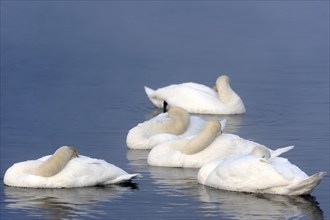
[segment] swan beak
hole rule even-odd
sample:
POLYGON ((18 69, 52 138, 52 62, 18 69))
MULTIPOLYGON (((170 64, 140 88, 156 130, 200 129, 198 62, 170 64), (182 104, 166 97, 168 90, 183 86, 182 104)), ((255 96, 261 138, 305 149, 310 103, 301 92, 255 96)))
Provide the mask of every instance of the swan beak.
POLYGON ((168 110, 168 104, 165 100, 163 103, 163 113, 166 113, 168 110))

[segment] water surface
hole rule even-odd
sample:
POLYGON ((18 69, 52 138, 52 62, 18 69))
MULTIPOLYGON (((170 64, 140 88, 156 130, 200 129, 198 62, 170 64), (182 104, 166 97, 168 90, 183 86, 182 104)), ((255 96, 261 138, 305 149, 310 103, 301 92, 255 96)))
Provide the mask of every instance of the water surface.
POLYGON ((269 2, 253 1, 244 2, 214 1, 201 2, 197 1, 156 1, 123 2, 113 1, 1 1, 1 182, 6 169, 16 162, 38 158, 53 152, 61 145, 75 146, 81 154, 104 159, 132 173, 139 172, 143 177, 126 186, 93 187, 78 189, 18 189, 1 185, 1 219, 156 219, 329 219, 329 175, 325 176, 321 183, 310 196, 298 197, 247 194, 217 190, 197 184, 197 169, 160 168, 148 166, 146 162, 148 151, 128 150, 125 141, 128 130, 137 124, 158 114, 159 110, 153 108, 143 91, 144 85, 156 88, 171 84, 191 81, 213 86, 217 77, 222 74, 229 74, 233 87, 244 101, 247 111, 245 115, 225 116, 202 116, 206 118, 227 118, 226 131, 263 144, 271 148, 295 145, 295 149, 284 155, 308 174, 325 171, 329 174, 329 1, 273 1, 269 2))

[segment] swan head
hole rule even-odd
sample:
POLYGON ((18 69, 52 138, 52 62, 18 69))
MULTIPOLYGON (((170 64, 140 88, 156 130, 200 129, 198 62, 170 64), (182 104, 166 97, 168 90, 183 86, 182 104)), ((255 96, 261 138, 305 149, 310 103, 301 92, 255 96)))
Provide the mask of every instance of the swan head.
POLYGON ((254 147, 250 154, 260 157, 263 159, 267 160, 271 157, 271 153, 269 149, 264 146, 260 146, 262 145, 254 147))

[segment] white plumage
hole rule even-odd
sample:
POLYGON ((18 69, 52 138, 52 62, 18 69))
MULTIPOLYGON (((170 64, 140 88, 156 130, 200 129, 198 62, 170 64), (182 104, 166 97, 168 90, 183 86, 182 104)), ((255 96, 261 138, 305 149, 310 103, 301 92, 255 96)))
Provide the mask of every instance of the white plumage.
MULTIPOLYGON (((255 146, 264 146, 255 142, 241 138, 238 135, 223 133, 219 135, 219 127, 213 126, 207 127, 206 123, 203 131, 193 137, 177 140, 168 141, 155 146, 150 152, 148 156, 148 164, 153 166, 174 167, 182 167, 199 168, 209 161, 219 159, 223 159, 230 156, 245 153, 249 153, 255 146), (199 149, 193 153, 185 153, 193 146, 199 149), (190 144, 193 140, 194 144, 190 144)), ((270 150, 271 154, 276 156, 287 151, 291 150, 293 146, 282 148, 280 148, 274 151, 270 150)), ((210 121, 207 123, 213 123, 216 121, 210 121)))
POLYGON ((252 152, 233 156, 219 160, 212 161, 204 165, 200 170, 198 174, 198 182, 205 185, 225 190, 236 191, 259 193, 279 194, 288 195, 300 195, 309 194, 320 182, 325 173, 321 172, 309 176, 296 166, 290 163, 287 159, 280 157, 272 156, 268 158, 252 152))
POLYGON ((190 82, 190 83, 175 84, 160 88, 155 90, 145 87, 145 91, 148 97, 153 104, 158 108, 162 108, 165 101, 169 106, 176 106, 180 107, 184 109, 190 113, 209 114, 241 114, 245 112, 245 107, 241 99, 230 86, 230 81, 228 76, 224 75, 218 78, 216 82, 216 90, 201 84, 194 83, 190 82))
MULTIPOLYGON (((196 116, 190 116, 188 112, 181 108, 177 107, 171 107, 168 113, 162 113, 151 119, 139 124, 131 129, 129 131, 126 138, 127 147, 131 149, 151 149, 155 146, 164 142, 174 140, 178 140, 193 136, 199 133, 203 128, 206 123, 206 121, 200 117, 196 116), (182 127, 181 131, 179 132, 175 128, 174 124, 179 125, 176 127, 182 127), (177 115, 181 115, 179 120, 174 117, 180 117, 177 115)), ((222 123, 224 127, 225 121, 224 119, 221 123, 222 123)))
MULTIPOLYGON (((103 160, 88 157, 80 155, 69 160, 59 172, 51 176, 45 176, 35 173, 45 161, 54 155, 48 155, 36 160, 32 160, 16 163, 7 170, 4 177, 4 183, 9 186, 40 188, 60 188, 81 187, 101 185, 114 184, 128 181, 140 175, 138 174, 130 174, 118 167, 103 160)), ((61 159, 56 162, 56 166, 62 163, 61 159)), ((60 147, 64 149, 68 147, 60 147)))

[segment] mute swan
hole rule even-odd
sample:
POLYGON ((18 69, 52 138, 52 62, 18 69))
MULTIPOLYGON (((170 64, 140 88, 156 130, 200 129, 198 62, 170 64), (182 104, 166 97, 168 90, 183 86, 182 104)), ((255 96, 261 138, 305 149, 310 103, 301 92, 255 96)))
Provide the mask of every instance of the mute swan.
MULTIPOLYGON (((182 167, 199 168, 209 161, 217 159, 222 159, 232 155, 235 155, 244 153, 248 153, 256 146, 263 146, 255 142, 243 139, 236 135, 224 133, 221 133, 221 124, 217 121, 208 121, 200 133, 193 137, 177 140, 168 141, 155 146, 150 152, 148 156, 148 164, 153 166, 176 167, 182 167)), ((293 146, 282 148, 280 148, 274 151, 270 150, 271 154, 275 156, 279 155, 287 151, 291 150, 293 146)))
POLYGON ((145 86, 145 91, 147 95, 150 100, 156 107, 160 108, 164 107, 163 105, 167 104, 170 106, 178 106, 186 110, 190 113, 209 114, 241 114, 245 112, 245 107, 241 99, 232 89, 230 85, 230 80, 228 76, 222 74, 216 81, 216 90, 203 85, 191 82, 189 83, 175 84, 160 88, 156 90, 151 89, 145 86))
POLYGON ((45 156, 36 160, 32 160, 16 163, 7 170, 4 176, 4 184, 9 186, 39 188, 59 188, 80 187, 100 185, 113 184, 129 181, 139 176, 139 174, 129 174, 123 170, 103 160, 95 159, 84 156, 78 155, 75 148, 64 146, 61 147, 52 155, 45 156))
MULTIPOLYGON (((169 109, 168 113, 162 113, 155 117, 151 119, 139 124, 128 131, 126 141, 128 148, 133 149, 150 149, 159 144, 169 140, 176 140, 195 135, 201 131, 205 125, 206 121, 199 117, 195 116, 190 116, 187 111, 179 107, 174 106, 169 109)), ((225 124, 225 119, 221 123, 225 124)))
POLYGON ((237 155, 220 160, 212 161, 204 165, 200 170, 198 174, 198 182, 205 185, 221 189, 232 191, 237 191, 259 193, 291 195, 303 195, 311 193, 315 187, 319 184, 322 178, 325 174, 324 172, 320 172, 313 175, 309 176, 297 167, 284 158, 271 156, 271 152, 265 146, 256 146, 250 153, 246 154, 237 155))

